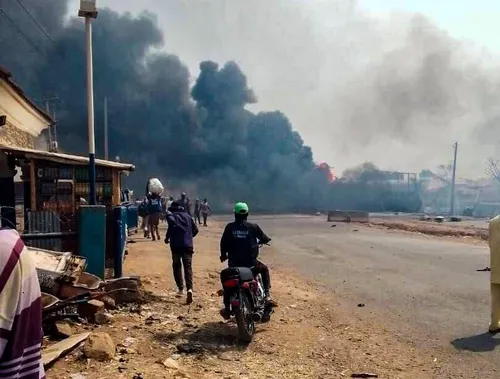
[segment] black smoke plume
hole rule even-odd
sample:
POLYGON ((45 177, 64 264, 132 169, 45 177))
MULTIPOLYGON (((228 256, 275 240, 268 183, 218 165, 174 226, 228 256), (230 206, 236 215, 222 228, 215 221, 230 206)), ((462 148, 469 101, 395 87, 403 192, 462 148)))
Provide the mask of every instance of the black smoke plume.
MULTIPOLYGON (((254 114, 245 108, 258 100, 249 87, 245 76, 236 63, 230 61, 221 67, 215 62, 207 61, 200 63, 200 75, 191 89, 189 71, 177 56, 157 52, 163 45, 163 36, 152 13, 143 13, 136 17, 129 14, 119 14, 109 9, 102 9, 94 26, 94 56, 96 143, 98 156, 103 154, 103 99, 109 98, 109 155, 134 164, 138 167, 126 183, 140 192, 147 178, 157 176, 167 185, 167 189, 187 190, 191 196, 209 197, 216 206, 225 207, 235 200, 249 200, 253 209, 296 210, 306 197, 315 196, 315 186, 326 186, 325 176, 315 171, 311 152, 285 115, 277 111, 254 114)), ((87 154, 85 83, 84 33, 82 19, 72 18, 65 21, 66 11, 64 0, 34 0, 23 0, 24 4, 51 38, 46 38, 14 1, 2 0, 0 17, 1 49, 10 53, 0 55, 0 64, 12 71, 16 79, 34 99, 57 95, 61 101, 57 105, 58 135, 61 148, 70 153, 87 154)))

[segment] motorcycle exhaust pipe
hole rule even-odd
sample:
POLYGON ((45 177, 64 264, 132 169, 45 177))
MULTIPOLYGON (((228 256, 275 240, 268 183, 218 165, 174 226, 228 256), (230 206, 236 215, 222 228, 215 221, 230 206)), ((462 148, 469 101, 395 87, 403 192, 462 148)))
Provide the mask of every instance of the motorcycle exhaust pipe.
POLYGON ((254 312, 252 315, 252 320, 255 322, 260 322, 262 320, 263 314, 262 312, 254 312))

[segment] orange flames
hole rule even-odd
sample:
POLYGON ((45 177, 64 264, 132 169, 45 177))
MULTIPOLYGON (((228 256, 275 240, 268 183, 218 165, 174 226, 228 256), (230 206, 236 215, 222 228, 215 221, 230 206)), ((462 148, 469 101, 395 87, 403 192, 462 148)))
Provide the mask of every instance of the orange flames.
POLYGON ((334 181, 336 178, 335 173, 333 169, 334 168, 330 166, 325 162, 324 161, 316 165, 316 169, 319 170, 324 171, 330 183, 334 181))

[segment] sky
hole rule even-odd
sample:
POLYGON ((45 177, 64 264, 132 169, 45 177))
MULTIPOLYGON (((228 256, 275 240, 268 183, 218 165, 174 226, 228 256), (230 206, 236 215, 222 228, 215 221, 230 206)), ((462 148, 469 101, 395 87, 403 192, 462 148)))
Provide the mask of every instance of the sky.
POLYGON ((413 12, 421 13, 432 19, 437 25, 447 31, 456 38, 472 41, 496 53, 500 52, 500 40, 498 36, 500 32, 500 25, 498 21, 500 18, 500 2, 493 0, 476 0, 474 1, 462 0, 360 0, 359 3, 361 7, 367 11, 377 13, 382 13, 394 11, 413 12))
MULTIPOLYGON (((453 156, 452 143, 459 141, 458 176, 484 177, 486 159, 500 155, 500 132, 494 127, 500 118, 500 77, 496 69, 499 63, 500 2, 489 0, 464 1, 436 0, 144 0, 98 0, 98 6, 137 14, 143 10, 149 10, 163 31, 165 38, 164 50, 179 56, 188 67, 193 77, 198 75, 198 62, 209 59, 222 63, 232 59, 241 66, 260 101, 251 110, 282 110, 291 120, 293 125, 312 148, 316 161, 325 161, 335 167, 337 172, 369 160, 383 169, 416 172, 450 162, 453 156)), ((79 2, 71 0, 75 14, 79 2)))

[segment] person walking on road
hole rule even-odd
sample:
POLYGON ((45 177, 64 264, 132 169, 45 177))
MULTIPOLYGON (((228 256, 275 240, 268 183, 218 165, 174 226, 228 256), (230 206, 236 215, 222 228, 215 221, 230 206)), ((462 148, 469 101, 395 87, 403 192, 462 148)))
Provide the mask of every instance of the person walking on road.
POLYGON ((191 304, 193 300, 193 282, 192 259, 194 252, 193 238, 198 234, 198 229, 195 222, 190 215, 185 212, 183 208, 178 202, 173 202, 166 216, 168 225, 168 228, 165 239, 165 243, 170 245, 172 256, 172 265, 174 278, 178 289, 177 297, 183 296, 184 285, 182 269, 183 267, 187 292, 187 304, 191 304))
POLYGON ((198 223, 198 225, 201 225, 201 220, 200 216, 201 208, 201 203, 199 198, 197 198, 195 202, 194 218, 196 223, 198 223))
POLYGON ((208 217, 211 212, 211 208, 206 198, 205 198, 201 204, 200 206, 200 210, 203 218, 203 224, 206 228, 207 226, 207 221, 208 217))
POLYGON ((190 201, 185 192, 183 192, 182 194, 181 192, 181 197, 178 201, 178 204, 182 207, 183 207, 185 212, 190 216, 192 216, 190 208, 190 201))
POLYGON ((148 212, 147 210, 148 198, 146 195, 143 200, 139 206, 138 211, 139 216, 142 218, 141 226, 142 230, 143 228, 144 238, 149 238, 150 234, 149 227, 148 212))
POLYGON ((161 196, 159 195, 153 194, 148 197, 147 206, 146 204, 147 220, 148 230, 151 235, 153 242, 157 239, 160 240, 159 227, 159 223, 162 210, 161 203, 161 196))
POLYGON ((42 327, 42 298, 36 268, 18 232, 12 229, 0 229, 0 364, 0 378, 13 378, 42 379, 46 377, 41 357, 41 345, 43 336, 42 327))

